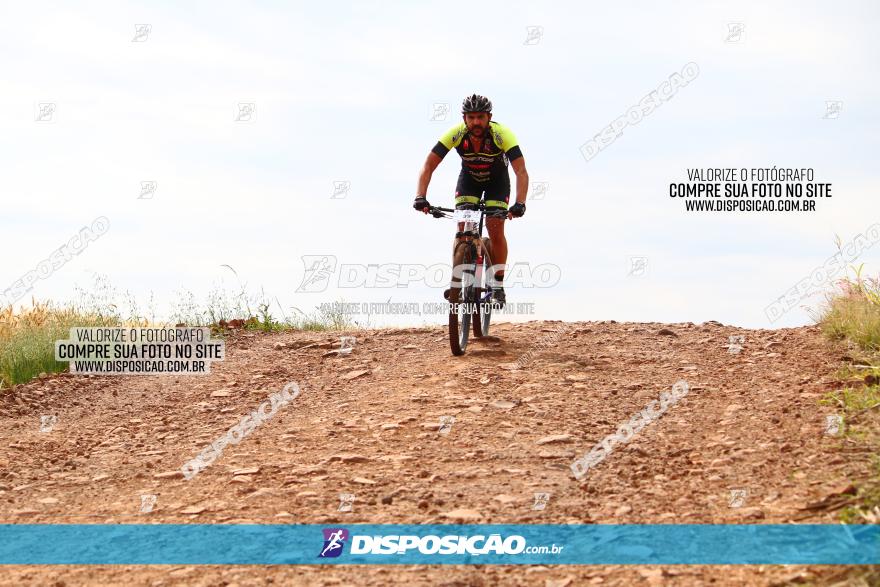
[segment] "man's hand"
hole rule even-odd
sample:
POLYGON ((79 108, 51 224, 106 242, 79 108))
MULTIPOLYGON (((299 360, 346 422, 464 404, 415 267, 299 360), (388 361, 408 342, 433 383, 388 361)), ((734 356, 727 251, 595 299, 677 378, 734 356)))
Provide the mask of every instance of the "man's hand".
POLYGON ((429 211, 430 204, 427 199, 420 196, 415 198, 415 200, 413 204, 413 208, 418 211, 423 211, 426 215, 429 211))
POLYGON ((508 209, 508 218, 511 219, 514 217, 521 217, 525 214, 526 208, 525 204, 517 202, 508 209))

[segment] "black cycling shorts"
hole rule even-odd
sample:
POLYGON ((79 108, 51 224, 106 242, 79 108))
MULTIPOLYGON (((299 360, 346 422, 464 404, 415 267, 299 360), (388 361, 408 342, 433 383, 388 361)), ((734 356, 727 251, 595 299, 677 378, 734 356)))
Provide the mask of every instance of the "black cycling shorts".
POLYGON ((471 209, 476 207, 483 197, 487 210, 507 210, 510 192, 510 179, 506 173, 496 179, 483 183, 477 182, 471 178, 469 174, 462 172, 459 176, 456 187, 455 202, 455 207, 461 209, 471 209))

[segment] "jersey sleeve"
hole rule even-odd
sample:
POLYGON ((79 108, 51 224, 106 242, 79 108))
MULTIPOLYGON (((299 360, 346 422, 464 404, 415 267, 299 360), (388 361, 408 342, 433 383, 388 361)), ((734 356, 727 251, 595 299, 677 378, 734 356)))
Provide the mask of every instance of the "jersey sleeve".
POLYGON ((449 129, 445 134, 441 136, 437 143, 431 151, 442 158, 453 148, 460 143, 467 129, 466 124, 463 122, 449 129))
POLYGON ((506 126, 498 124, 496 128, 496 142, 505 152, 509 161, 512 161, 523 156, 516 137, 514 133, 506 126))

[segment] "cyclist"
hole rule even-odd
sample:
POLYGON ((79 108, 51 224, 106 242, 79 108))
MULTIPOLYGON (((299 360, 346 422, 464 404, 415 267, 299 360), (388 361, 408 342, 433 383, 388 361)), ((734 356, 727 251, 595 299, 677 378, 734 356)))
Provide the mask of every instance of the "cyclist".
MULTIPOLYGON (((526 209, 525 203, 529 180, 523 156, 515 136, 509 128, 492 120, 492 102, 484 96, 474 94, 465 98, 462 105, 462 122, 449 129, 440 139, 428 155, 419 177, 416 197, 412 207, 427 214, 430 205, 426 198, 427 189, 434 171, 445 156, 452 148, 456 149, 462 160, 462 167, 456 186, 455 208, 474 208, 484 194, 487 212, 507 210, 507 218, 522 217, 526 209), (516 173, 516 202, 508 208, 510 184, 508 161, 516 173)), ((505 300, 503 285, 504 269, 508 252, 504 229, 504 215, 486 217, 486 226, 490 237, 492 258, 496 268, 493 287, 493 301, 503 307, 505 300)))

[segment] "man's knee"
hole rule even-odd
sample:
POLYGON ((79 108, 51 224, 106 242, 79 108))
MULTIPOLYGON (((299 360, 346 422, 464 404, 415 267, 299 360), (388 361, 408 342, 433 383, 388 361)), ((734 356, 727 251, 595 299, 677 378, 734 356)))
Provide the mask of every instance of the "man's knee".
POLYGON ((488 219, 487 224, 487 229, 490 234, 490 238, 503 237, 504 235, 504 221, 499 219, 488 219))

